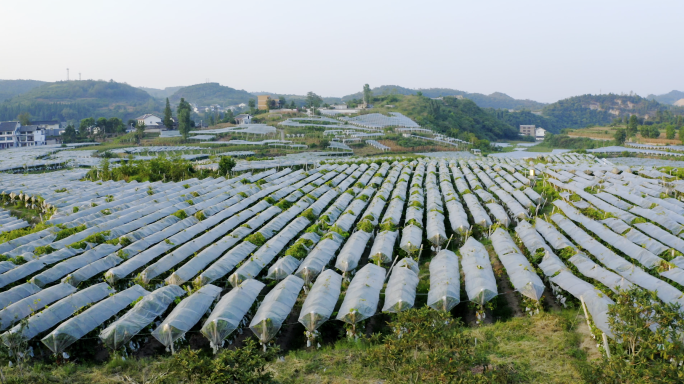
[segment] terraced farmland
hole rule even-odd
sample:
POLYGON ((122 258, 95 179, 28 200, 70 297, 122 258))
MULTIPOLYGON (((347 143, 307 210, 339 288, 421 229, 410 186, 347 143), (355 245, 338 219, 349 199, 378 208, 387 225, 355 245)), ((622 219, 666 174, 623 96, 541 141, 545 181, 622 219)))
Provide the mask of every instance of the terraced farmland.
POLYGON ((257 337, 265 349, 276 343, 287 348, 314 347, 345 337, 353 340, 363 335, 374 317, 396 314, 418 306, 461 314, 474 325, 491 322, 497 297, 514 295, 506 304, 534 317, 551 303, 585 309, 599 345, 614 337, 606 315, 619 289, 636 287, 656 293, 661 302, 684 304, 684 204, 676 197, 684 191, 684 183, 656 170, 635 171, 584 155, 546 156, 530 162, 509 158, 429 159, 380 158, 367 161, 330 162, 310 170, 283 168, 225 178, 147 183, 81 181, 84 172, 66 170, 43 174, 0 174, 0 191, 5 202, 42 211, 48 220, 32 229, 4 215, 8 228, 0 227, 6 241, 0 244, 0 337, 6 345, 27 341, 34 356, 88 357, 93 348, 134 356, 144 346, 173 353, 190 342, 219 351, 243 340, 248 333, 257 337), (321 329, 330 324, 341 332, 321 329))

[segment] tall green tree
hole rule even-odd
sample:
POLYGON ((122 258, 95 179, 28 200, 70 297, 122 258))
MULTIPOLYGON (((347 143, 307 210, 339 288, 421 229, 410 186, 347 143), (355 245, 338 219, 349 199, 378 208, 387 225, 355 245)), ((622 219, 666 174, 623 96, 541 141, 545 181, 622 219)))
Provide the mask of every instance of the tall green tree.
POLYGON ((191 125, 191 107, 189 103, 182 98, 181 99, 177 109, 177 113, 179 126, 179 131, 183 138, 183 140, 187 140, 188 135, 190 131, 191 125))
POLYGON ((135 135, 137 144, 140 144, 141 141, 144 136, 145 128, 145 126, 143 122, 138 122, 135 127, 135 135))
POLYGON ((625 140, 626 140, 627 136, 625 129, 621 128, 618 128, 615 132, 614 137, 616 144, 620 145, 624 144, 625 140))
POLYGON ((683 145, 684 143, 684 127, 681 127, 679 130, 679 138, 683 145))
POLYGON ((370 104, 372 101, 372 92, 370 87, 369 84, 365 84, 363 87, 363 92, 364 102, 368 104, 370 104))
POLYGON ((236 163, 234 159, 232 157, 228 156, 221 156, 218 166, 219 174, 225 176, 227 176, 231 170, 235 167, 236 163))
POLYGON ((168 129, 172 129, 173 125, 172 115, 172 111, 170 105, 169 99, 167 97, 166 100, 166 104, 164 112, 164 117, 163 122, 164 126, 168 128, 168 129))
POLYGON ((75 140, 77 133, 73 125, 68 125, 65 129, 63 136, 65 140, 70 142, 74 140, 75 140))
POLYGON ((18 120, 22 126, 27 126, 31 124, 31 120, 30 122, 31 117, 29 113, 27 112, 22 112, 24 113, 20 113, 17 117, 18 120))
POLYGON ((677 116, 676 126, 679 128, 683 126, 684 124, 684 117, 680 115, 681 116, 677 116))
POLYGON ((675 138, 675 126, 670 124, 666 126, 666 138, 671 140, 675 138))
POLYGON ((121 134, 125 133, 125 127, 122 120, 120 118, 116 117, 112 117, 107 120, 107 128, 110 133, 121 134))
POLYGON ((636 115, 631 115, 629 119, 627 133, 629 137, 635 136, 638 130, 638 119, 636 115))
POLYGON ((307 94, 306 101, 307 105, 311 108, 316 108, 320 107, 323 101, 323 99, 318 95, 313 92, 308 92, 307 94))
POLYGON ((250 109, 250 113, 253 115, 256 104, 254 99, 250 99, 248 102, 248 105, 250 109))

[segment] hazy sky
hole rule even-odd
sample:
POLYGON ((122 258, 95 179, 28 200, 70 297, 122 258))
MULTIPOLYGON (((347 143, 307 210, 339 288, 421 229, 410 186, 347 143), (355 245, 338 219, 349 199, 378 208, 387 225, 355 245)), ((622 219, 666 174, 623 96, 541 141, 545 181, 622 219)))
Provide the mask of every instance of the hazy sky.
POLYGON ((20 1, 0 1, 0 53, 0 79, 35 79, 49 81, 65 79, 68 66, 73 80, 81 71, 83 79, 111 79, 137 86, 159 88, 213 81, 242 90, 297 94, 313 91, 324 96, 341 96, 360 91, 364 82, 374 86, 393 84, 413 88, 443 87, 481 93, 504 92, 513 97, 549 102, 579 94, 633 91, 641 95, 666 93, 673 89, 684 90, 684 22, 684 1, 600 1, 487 1, 348 1, 174 1, 106 1, 102 0, 20 1))

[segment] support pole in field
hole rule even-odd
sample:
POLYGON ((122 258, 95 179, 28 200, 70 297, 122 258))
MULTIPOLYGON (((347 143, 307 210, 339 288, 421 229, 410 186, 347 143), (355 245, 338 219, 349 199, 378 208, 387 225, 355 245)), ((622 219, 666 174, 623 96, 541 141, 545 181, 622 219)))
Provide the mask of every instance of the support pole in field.
POLYGON ((589 318, 588 311, 587 311, 585 303, 583 299, 583 296, 580 296, 580 297, 582 308, 584 312, 585 318, 588 326, 590 327, 590 323, 589 318))
POLYGON ((603 345, 606 352, 607 357, 610 359, 611 357, 610 349, 609 348, 608 341, 607 337, 605 333, 602 333, 603 345))

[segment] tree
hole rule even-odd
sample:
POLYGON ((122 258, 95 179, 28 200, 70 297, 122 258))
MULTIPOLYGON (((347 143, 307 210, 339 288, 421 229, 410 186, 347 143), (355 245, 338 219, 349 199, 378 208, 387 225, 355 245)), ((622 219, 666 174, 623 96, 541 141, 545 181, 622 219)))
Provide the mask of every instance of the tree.
POLYGON ((627 137, 626 131, 622 128, 619 128, 615 131, 614 138, 617 145, 623 145, 627 137))
POLYGON ((224 123, 229 123, 233 124, 234 122, 234 115, 232 110, 230 109, 228 109, 225 113, 223 118, 222 121, 224 123))
POLYGON ((116 117, 112 117, 107 120, 107 129, 108 129, 110 133, 114 133, 119 134, 125 133, 125 127, 122 120, 121 119, 116 117))
POLYGON ((190 119, 191 111, 191 107, 189 103, 184 100, 182 97, 177 109, 177 113, 179 126, 179 131, 183 138, 183 140, 187 140, 188 135, 191 127, 191 117, 190 119))
POLYGON ((267 103, 269 109, 275 109, 276 105, 276 100, 272 99, 269 99, 267 103))
POLYGON ((312 92, 308 92, 307 94, 306 101, 307 105, 311 108, 318 108, 322 104, 323 100, 320 96, 312 92))
POLYGON ((166 99, 166 104, 164 112, 164 117, 163 122, 164 126, 168 129, 172 129, 173 125, 172 115, 172 111, 170 105, 169 99, 167 97, 166 99))
POLYGON ((136 124, 135 129, 135 135, 137 144, 140 144, 141 141, 144 136, 145 128, 145 124, 141 121, 136 124))
POLYGON ((615 304, 609 305, 608 314, 608 323, 615 338, 609 342, 611 358, 606 357, 593 363, 590 370, 582 373, 586 382, 599 383, 643 383, 648 382, 669 383, 682 382, 682 371, 680 365, 684 359, 684 346, 681 335, 684 330, 684 317, 679 303, 662 303, 655 292, 637 288, 629 290, 621 290, 615 294, 615 304))
POLYGON ((638 120, 637 116, 635 115, 631 115, 629 120, 627 133, 630 137, 635 136, 637 132, 638 120))
POLYGON ((279 104, 281 108, 284 108, 287 104, 286 98, 284 96, 280 96, 279 99, 279 104))
POLYGON ((423 93, 420 91, 419 90, 416 94, 416 96, 421 97, 423 96, 423 93))
POLYGON ((671 140, 675 138, 675 126, 670 124, 666 126, 666 138, 671 140))
POLYGON ((31 118, 30 114, 27 112, 23 112, 18 115, 17 118, 22 126, 27 126, 31 124, 30 120, 31 118))
POLYGON ((365 84, 363 87, 363 95, 364 101, 366 104, 370 104, 372 101, 372 92, 370 87, 369 84, 365 84))
POLYGON ((683 145, 684 143, 684 127, 681 127, 679 130, 679 138, 683 145))
POLYGON ((250 113, 253 115, 256 104, 254 99, 250 99, 248 102, 248 105, 250 109, 250 113))
POLYGON ((291 100, 289 108, 291 109, 295 109, 297 108, 294 100, 291 100))
POLYGON ((640 133, 642 137, 649 138, 657 138, 660 136, 660 132, 656 126, 654 125, 642 125, 640 129, 640 133))
POLYGON ((228 156, 221 156, 218 166, 219 174, 222 175, 227 176, 231 170, 235 167, 236 163, 234 159, 232 157, 228 156))
POLYGON ((63 135, 65 141, 74 141, 76 137, 77 133, 74 127, 71 124, 66 127, 64 132, 63 135))
POLYGON ((679 129, 680 128, 684 125, 684 117, 680 115, 681 116, 677 116, 677 120, 676 125, 679 129))
POLYGON ((89 131, 89 129, 95 126, 95 122, 94 118, 85 118, 80 121, 79 128, 79 134, 84 137, 88 135, 89 131))
POLYGON ((103 117, 99 117, 101 118, 98 118, 95 125, 99 128, 99 133, 103 136, 107 135, 106 134, 107 126, 107 119, 103 117))

